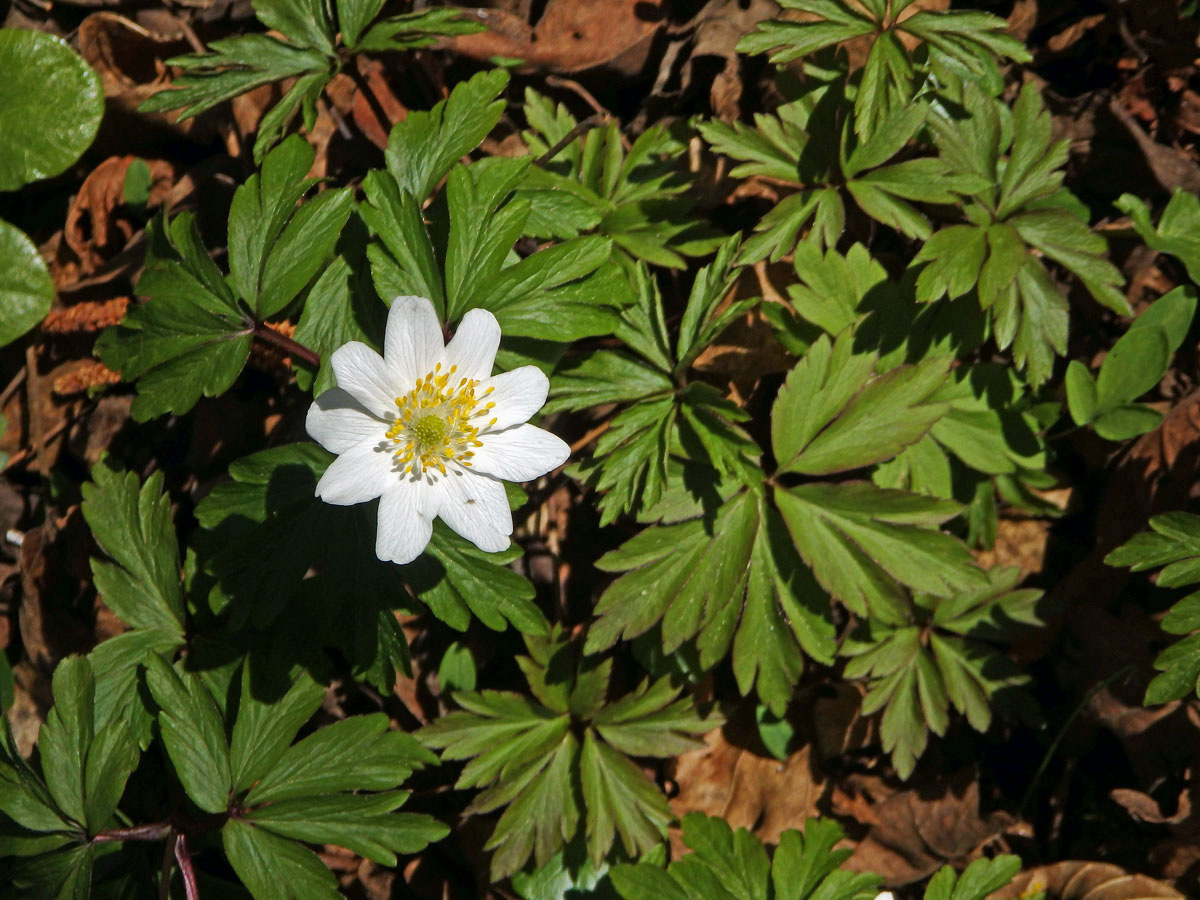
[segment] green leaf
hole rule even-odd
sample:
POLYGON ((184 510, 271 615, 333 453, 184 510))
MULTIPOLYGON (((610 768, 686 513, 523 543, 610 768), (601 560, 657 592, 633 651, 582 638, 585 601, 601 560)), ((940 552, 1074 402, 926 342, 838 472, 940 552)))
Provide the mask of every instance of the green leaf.
POLYGON ((295 44, 318 50, 328 56, 334 56, 334 29, 328 14, 328 7, 324 0, 252 0, 255 14, 263 24, 284 34, 295 44))
POLYGON ((1174 256, 1182 262, 1192 282, 1200 284, 1200 202, 1200 198, 1196 194, 1178 187, 1163 211, 1157 227, 1152 224, 1149 210, 1144 202, 1131 194, 1122 194, 1113 204, 1131 218, 1134 227, 1140 237, 1151 249, 1174 256))
POLYGON ((552 377, 550 399, 542 411, 548 413, 560 410, 580 410, 608 403, 628 402, 651 399, 670 393, 675 385, 665 373, 622 352, 601 350, 587 355, 558 369, 552 377))
POLYGON ((39 733, 39 748, 47 786, 57 805, 67 816, 82 825, 87 822, 85 781, 87 756, 94 737, 93 705, 95 685, 90 667, 83 657, 72 656, 63 660, 54 671, 53 684, 55 703, 39 733))
POLYGON ((163 741, 175 771, 188 795, 202 810, 212 813, 225 812, 233 785, 230 766, 230 758, 222 717, 214 699, 198 676, 173 667, 160 656, 154 655, 147 658, 147 684, 159 708, 158 721, 163 741))
MULTIPOLYGON (((1140 533, 1108 554, 1104 560, 1107 565, 1129 567, 1138 572, 1165 565, 1157 581, 1159 587, 1178 587, 1200 582, 1200 517, 1182 512, 1172 512, 1152 517, 1149 522, 1151 531, 1140 533)), ((1160 674, 1149 683, 1143 703, 1155 705, 1179 699, 1194 691, 1200 696, 1200 634, 1192 633, 1200 630, 1200 595, 1193 593, 1178 601, 1162 620, 1162 628, 1169 633, 1190 635, 1166 648, 1153 662, 1160 674)))
POLYGON ((474 691, 477 683, 477 669, 473 655, 466 645, 458 641, 453 641, 444 652, 437 673, 439 686, 443 690, 457 691, 461 690, 474 691))
POLYGON ((20 337, 43 320, 49 311, 55 295, 54 287, 45 262, 28 236, 14 226, 0 219, 0 304, 6 312, 0 320, 0 347, 20 337))
POLYGON ((737 45, 738 52, 748 54, 770 53, 770 62, 779 64, 813 54, 824 48, 874 32, 878 26, 875 22, 854 12, 842 5, 829 2, 819 4, 819 10, 815 10, 824 20, 800 23, 788 21, 770 20, 758 23, 757 30, 743 36, 737 45))
POLYGON ((180 578, 179 552, 168 497, 163 491, 162 473, 155 473, 140 487, 135 473, 120 473, 102 462, 93 468, 93 483, 83 485, 83 514, 99 546, 115 563, 91 560, 95 584, 107 607, 129 626, 138 629, 159 629, 183 637, 184 615, 180 578))
POLYGON ((587 835, 590 858, 595 865, 606 855, 612 846, 615 835, 619 833, 625 852, 632 857, 640 855, 661 843, 667 826, 674 818, 665 797, 637 766, 619 752, 598 741, 590 731, 585 735, 580 761, 583 797, 587 813, 587 835))
POLYGON ((301 727, 319 707, 324 695, 324 688, 304 672, 300 672, 281 696, 277 685, 255 684, 254 670, 248 661, 242 672, 240 701, 230 743, 230 765, 234 791, 246 791, 272 769, 289 746, 301 727), (256 690, 267 696, 256 696, 256 690))
POLYGON ((230 864, 255 900, 343 900, 333 875, 313 852, 295 842, 268 832, 240 819, 230 817, 222 828, 222 843, 230 864))
POLYGON ((480 550, 467 540, 438 525, 429 546, 424 554, 406 568, 405 576, 421 601, 429 606, 435 615, 457 630, 465 631, 473 614, 486 626, 497 631, 503 631, 509 622, 523 634, 543 634, 548 628, 544 615, 533 601, 535 593, 533 586, 527 579, 510 569, 507 564, 520 557, 520 548, 515 546, 500 553, 490 553, 480 550))
POLYGON ((388 718, 381 713, 347 718, 318 730, 292 746, 288 747, 245 797, 244 805, 252 806, 350 791, 388 791, 398 786, 415 770, 437 759, 406 733, 388 730, 388 718))
MULTIPOLYGON (((432 7, 386 18, 377 22, 365 33, 354 49, 361 51, 384 52, 428 46, 436 42, 438 36, 476 33, 487 29, 483 23, 469 21, 458 8, 450 7, 444 8, 432 7)), ((348 45, 352 43, 343 32, 343 41, 348 45)))
POLYGON ((448 98, 438 103, 428 112, 414 111, 393 127, 386 152, 387 168, 401 190, 406 191, 420 203, 429 197, 437 184, 461 158, 476 148, 498 122, 505 106, 504 101, 495 99, 507 86, 508 74, 501 68, 481 72, 455 86, 448 98))
POLYGON ((261 174, 253 174, 236 190, 229 214, 229 259, 231 283, 260 320, 271 317, 289 303, 325 263, 352 207, 352 195, 346 190, 327 192, 297 208, 297 203, 315 182, 304 177, 313 163, 315 150, 300 136, 292 136, 269 153, 263 161, 261 174))
POLYGON ((378 15, 385 4, 385 0, 336 0, 337 20, 342 42, 348 47, 353 49, 366 28, 378 15))
POLYGON ((381 252, 379 247, 372 245, 368 251, 379 296, 420 296, 429 298, 444 319, 445 293, 441 272, 417 202, 412 194, 400 188, 394 178, 384 172, 372 171, 365 177, 363 187, 368 203, 359 208, 363 219, 391 256, 381 252))
POLYGON ((577 862, 568 848, 554 854, 546 864, 531 872, 516 872, 511 878, 514 889, 525 900, 562 900, 577 896, 592 896, 599 900, 611 900, 613 893, 607 877, 608 867, 604 862, 594 867, 586 857, 577 862))
POLYGON ((1096 386, 1086 366, 1080 360, 1071 360, 1068 366, 1065 378, 1068 408, 1075 423, 1080 426, 1088 424, 1095 418, 1099 404, 1096 386))
POLYGON ((597 620, 588 634, 587 650, 593 651, 642 634, 661 621, 663 650, 670 652, 697 635, 703 665, 708 668, 722 658, 732 645, 734 669, 743 694, 756 684, 759 695, 778 713, 784 709, 802 669, 803 652, 820 661, 829 661, 834 647, 830 606, 797 556, 775 511, 745 492, 723 505, 712 520, 696 519, 672 525, 650 527, 597 561, 602 570, 627 572, 609 586, 596 606, 597 620))
POLYGON ((526 638, 530 656, 517 658, 536 701, 514 693, 493 691, 455 693, 454 700, 465 709, 442 717, 421 729, 417 736, 425 745, 441 749, 443 760, 469 759, 455 787, 486 787, 469 806, 467 814, 485 813, 507 806, 485 848, 493 851, 492 878, 500 879, 520 869, 533 853, 540 867, 575 836, 581 815, 586 814, 586 833, 592 864, 598 865, 619 833, 628 854, 654 847, 671 815, 663 795, 624 754, 672 755, 697 745, 689 735, 709 730, 714 723, 703 722, 667 679, 643 686, 605 706, 611 662, 579 657, 557 626, 544 638, 526 638), (583 730, 582 746, 572 727, 573 720, 583 730))
POLYGON ((883 490, 866 483, 846 482, 842 483, 812 483, 775 491, 775 500, 800 553, 824 588, 855 612, 864 615, 869 609, 876 616, 893 621, 898 612, 897 583, 943 597, 987 583, 961 542, 935 529, 937 524, 959 513, 957 504, 903 492, 883 490))
POLYGON ((32 900, 87 900, 91 896, 93 868, 96 857, 101 852, 96 845, 76 844, 67 848, 39 856, 18 867, 13 873, 11 886, 23 897, 32 900))
POLYGON ((421 599, 455 627, 465 631, 472 611, 491 627, 501 631, 509 620, 528 632, 545 628, 544 619, 531 600, 534 592, 529 582, 506 566, 521 553, 517 546, 499 554, 487 554, 438 526, 426 554, 403 569, 380 561, 374 555, 375 506, 336 508, 315 498, 315 486, 332 457, 313 444, 292 444, 244 457, 229 468, 233 480, 217 486, 197 507, 197 517, 207 533, 198 539, 204 569, 216 576, 225 602, 233 602, 237 618, 249 617, 264 629, 288 606, 303 620, 289 624, 294 641, 324 647, 327 640, 350 656, 355 666, 375 672, 372 679, 390 686, 393 677, 378 666, 406 670, 408 663, 403 641, 385 656, 379 640, 396 624, 391 611, 407 597, 403 584, 406 580, 421 599), (317 569, 313 577, 304 578, 311 567, 317 569))
POLYGON ((132 307, 119 327, 106 329, 96 344, 97 354, 106 365, 120 372, 125 380, 138 380, 138 395, 131 408, 135 420, 143 421, 168 412, 183 414, 192 408, 201 396, 216 396, 227 390, 238 376, 248 356, 254 325, 240 309, 220 272, 204 250, 192 214, 183 213, 166 224, 160 217, 150 225, 146 268, 137 286, 138 292, 149 297, 149 301, 132 307))
POLYGON ((925 900, 984 900, 1002 887, 1006 886, 1021 869, 1022 863, 1020 857, 1013 855, 1002 855, 991 859, 984 858, 975 860, 962 873, 957 873, 949 866, 944 866, 929 880, 924 896, 925 900))
MULTIPOLYGON (((27 183, 58 175, 75 162, 91 144, 97 133, 104 110, 104 95, 99 77, 61 38, 40 31, 0 28, 0 126, 0 191, 16 190, 27 183)), ((7 342, 0 331, 0 345, 7 342)))
MULTIPOLYGON (((265 84, 311 75, 318 77, 322 86, 332 75, 329 59, 321 50, 298 47, 264 34, 249 34, 210 42, 207 53, 173 58, 168 62, 185 70, 168 89, 157 92, 140 105, 139 111, 148 113, 181 108, 178 120, 183 121, 238 95, 265 84)), ((255 156, 256 162, 265 148, 256 141, 255 156)), ((266 132, 260 122, 260 137, 266 132)), ((285 100, 275 108, 284 107, 285 100)))
POLYGON ((848 849, 833 849, 845 837, 836 822, 808 819, 802 832, 790 829, 783 833, 771 860, 758 838, 743 828, 733 831, 724 820, 694 812, 683 817, 683 842, 693 851, 672 862, 666 871, 650 862, 615 866, 609 871, 615 888, 627 900, 671 900, 703 897, 715 900, 759 900, 772 896, 778 900, 872 900, 883 880, 875 874, 849 872, 838 868, 851 853, 848 849))
POLYGON ((98 730, 120 722, 126 724, 137 744, 144 749, 149 745, 154 715, 144 696, 145 692, 139 672, 150 655, 159 654, 170 658, 183 643, 183 636, 176 630, 138 628, 128 631, 101 642, 88 656, 96 680, 95 719, 98 730))
POLYGON ((448 834, 450 829, 428 816, 393 812, 410 796, 405 791, 394 791, 367 795, 345 794, 278 801, 250 812, 246 818, 256 825, 281 836, 314 844, 337 844, 385 866, 395 866, 397 853, 415 853, 448 834))
POLYGON ((73 656, 62 661, 55 671, 53 682, 55 704, 39 734, 39 748, 48 791, 61 811, 94 835, 107 825, 116 809, 128 778, 137 764, 139 756, 137 747, 124 723, 114 722, 97 731, 94 708, 95 681, 91 667, 85 658, 73 656))
POLYGON ((827 474, 860 468, 895 456, 906 446, 918 442, 949 409, 945 404, 930 401, 933 394, 947 382, 948 360, 937 356, 914 366, 902 366, 876 376, 874 354, 853 354, 851 334, 846 333, 833 344, 823 335, 789 375, 772 409, 772 442, 780 473, 827 474))
POLYGON ((949 723, 948 711, 951 705, 966 717, 973 728, 985 732, 991 724, 990 704, 996 693, 1011 693, 1030 680, 992 643, 1011 638, 1022 628, 1041 624, 1036 608, 1042 593, 1034 590, 1013 590, 1020 573, 1015 569, 989 571, 986 586, 943 599, 920 593, 913 598, 912 624, 906 621, 891 625, 875 619, 855 630, 842 647, 842 654, 852 657, 845 667, 846 678, 870 677, 869 689, 861 704, 864 715, 884 709, 880 732, 884 749, 890 753, 901 776, 907 778, 926 745, 928 731, 943 735, 949 723))

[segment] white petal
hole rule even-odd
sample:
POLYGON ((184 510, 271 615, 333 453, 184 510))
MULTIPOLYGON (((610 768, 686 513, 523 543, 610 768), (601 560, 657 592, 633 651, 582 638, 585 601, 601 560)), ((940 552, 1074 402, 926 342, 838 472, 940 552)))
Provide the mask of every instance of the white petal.
POLYGON ((548 377, 535 366, 525 366, 496 376, 479 385, 475 394, 480 397, 490 387, 494 389, 485 399, 496 404, 486 418, 480 417, 485 423, 494 416, 497 422, 485 431, 499 431, 524 423, 545 404, 549 386, 548 377))
POLYGON ((371 438, 382 439, 390 423, 371 414, 348 392, 339 388, 332 388, 321 394, 310 407, 306 419, 306 429, 309 435, 326 449, 334 453, 343 453, 365 440, 371 438))
POLYGON ((387 485, 381 497, 378 512, 376 552, 379 559, 400 564, 409 563, 422 553, 430 540, 440 492, 436 486, 427 484, 424 480, 395 477, 387 485))
POLYGON ((352 505, 370 500, 381 495, 389 479, 398 478, 393 469, 394 458, 386 442, 370 438, 362 441, 339 455, 328 467, 316 486, 316 496, 329 503, 336 505, 352 505))
POLYGON ((410 296, 398 296, 392 302, 386 326, 384 348, 384 357, 389 369, 407 390, 415 380, 431 371, 442 358, 444 347, 441 326, 431 301, 422 297, 410 296))
POLYGON ((501 335, 500 327, 494 315, 486 310, 477 308, 468 311, 461 321, 457 331, 445 349, 446 366, 457 365, 457 375, 471 379, 487 379, 491 374, 501 335))
POLYGON ((527 424, 517 426, 501 432, 480 435, 481 446, 475 449, 471 468, 479 472, 513 482, 529 481, 542 475, 565 462, 570 452, 568 445, 556 436, 542 429, 527 424))
POLYGON ((340 388, 347 392, 371 413, 386 419, 394 418, 396 410, 395 400, 400 392, 394 378, 390 376, 381 357, 367 345, 356 341, 351 341, 338 348, 329 359, 340 388))
POLYGON ((513 531, 511 515, 502 483, 486 476, 472 473, 452 471, 439 481, 442 488, 438 514, 451 529, 485 551, 496 552, 506 549, 510 543, 508 535, 513 531))

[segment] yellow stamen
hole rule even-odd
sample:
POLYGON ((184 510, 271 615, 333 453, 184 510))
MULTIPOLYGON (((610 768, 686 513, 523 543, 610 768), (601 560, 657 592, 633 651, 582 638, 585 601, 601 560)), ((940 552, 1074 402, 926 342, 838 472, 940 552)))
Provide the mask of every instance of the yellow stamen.
POLYGON ((411 391, 395 400, 398 414, 385 434, 395 445, 394 457, 401 473, 420 475, 431 469, 446 475, 446 460, 469 468, 474 451, 467 448, 483 446, 478 439, 479 431, 494 425, 497 419, 493 417, 486 425, 471 425, 471 420, 485 415, 495 407, 495 402, 480 403, 495 389, 490 386, 477 397, 478 379, 461 378, 455 383, 451 380, 458 370, 456 364, 443 373, 440 362, 432 371, 417 379, 411 391))

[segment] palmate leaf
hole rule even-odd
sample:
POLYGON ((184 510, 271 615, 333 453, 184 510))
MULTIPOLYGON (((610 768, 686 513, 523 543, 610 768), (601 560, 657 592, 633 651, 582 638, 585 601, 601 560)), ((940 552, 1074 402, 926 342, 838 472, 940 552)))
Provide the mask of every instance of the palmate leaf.
POLYGON ((839 867, 850 855, 850 849, 833 849, 844 836, 836 822, 808 818, 803 833, 791 828, 782 834, 772 859, 758 838, 742 827, 734 832, 723 819, 694 812, 683 817, 683 842, 693 851, 670 863, 666 870, 651 862, 613 866, 609 873, 614 887, 624 900, 690 900, 700 897, 716 900, 869 900, 875 896, 882 881, 880 875, 842 871, 839 867))
POLYGON ((298 842, 341 845, 385 865, 396 865, 396 854, 417 852, 449 831, 427 815, 394 812, 409 795, 396 789, 413 771, 437 760, 408 734, 391 730, 385 714, 347 717, 291 743, 321 702, 324 690, 306 675, 298 674, 274 699, 258 693, 264 686, 248 664, 241 669, 241 698, 232 728, 202 678, 156 657, 149 662, 147 682, 159 708, 159 725, 170 761, 189 797, 206 812, 231 813, 221 832, 230 864, 255 899, 337 897, 336 881, 318 858, 298 842))
POLYGON ((1047 381, 1056 355, 1065 354, 1069 321, 1067 299, 1051 277, 1041 258, 1051 259, 1078 278, 1098 302, 1117 313, 1129 314, 1129 306, 1118 288, 1123 281, 1120 271, 1104 258, 1107 243, 1064 205, 1053 203, 1060 192, 1067 149, 1065 141, 1052 142, 1050 118, 1034 85, 1025 85, 1011 111, 971 86, 964 91, 964 104, 971 117, 963 122, 940 113, 929 120, 944 158, 958 170, 980 176, 990 187, 974 194, 963 213, 971 224, 953 225, 934 233, 913 260, 925 264, 917 279, 917 299, 926 303, 944 296, 953 299, 976 289, 981 307, 991 311, 995 341, 1002 350, 1011 346, 1015 359, 1035 387, 1047 381))
POLYGON ((459 18, 456 9, 425 10, 375 21, 384 4, 379 0, 338 0, 334 5, 321 0, 255 0, 254 11, 261 22, 287 39, 261 34, 250 34, 213 41, 204 53, 177 57, 166 61, 184 71, 169 88, 150 96, 139 108, 146 112, 181 109, 179 120, 187 119, 261 85, 295 79, 281 99, 261 120, 253 149, 254 160, 258 163, 283 134, 298 108, 302 108, 305 127, 311 129, 316 122, 318 97, 345 62, 345 56, 362 50, 391 51, 429 45, 440 35, 469 33, 482 30, 482 26, 459 18), (342 48, 335 46, 340 32, 342 48))
POLYGON ((702 518, 647 529, 596 563, 605 571, 626 572, 603 593, 595 609, 599 618, 588 633, 588 651, 604 649, 623 639, 630 639, 661 623, 662 648, 669 653, 691 638, 697 639, 702 666, 709 667, 724 657, 732 645, 734 671, 743 694, 757 685, 757 692, 776 712, 783 713, 806 656, 829 663, 834 648, 830 603, 796 555, 778 514, 757 494, 745 491, 720 507, 711 523, 702 518))
POLYGON ((817 579, 832 596, 860 615, 870 614, 885 621, 896 622, 904 619, 904 604, 900 585, 944 597, 985 585, 988 580, 959 541, 935 527, 961 511, 954 502, 897 491, 885 490, 864 482, 814 483, 775 488, 774 498, 799 552, 817 579))
POLYGON ((110 824, 128 779, 139 760, 138 746, 123 722, 106 723, 103 729, 98 729, 95 714, 95 679, 88 660, 74 655, 63 660, 55 670, 52 685, 55 703, 37 737, 42 778, 17 756, 7 722, 3 727, 3 741, 0 747, 0 810, 23 830, 62 835, 41 845, 51 851, 68 839, 85 840, 110 824))
POLYGON ((519 259, 512 251, 529 211, 527 202, 513 197, 513 193, 530 161, 494 158, 451 170, 445 193, 437 200, 438 215, 449 217, 448 228, 427 228, 412 196, 387 173, 371 172, 364 185, 368 201, 362 216, 380 242, 367 249, 377 292, 384 298, 408 293, 431 298, 445 320, 456 321, 471 307, 489 308, 507 335, 561 342, 612 331, 618 323, 617 308, 627 301, 628 289, 617 266, 607 262, 611 248, 608 240, 594 236, 572 239, 519 259))
MULTIPOLYGON (((1162 567, 1157 580, 1158 587, 1177 588, 1200 582, 1200 517, 1182 512, 1173 512, 1152 517, 1149 522, 1151 531, 1143 531, 1107 555, 1104 562, 1110 566, 1129 567, 1135 572, 1162 567)), ((1161 626, 1166 633, 1185 636, 1161 652, 1153 664, 1161 672, 1148 685, 1143 702, 1148 705, 1169 702, 1195 692, 1200 695, 1200 593, 1194 592, 1177 601, 1162 620, 1161 626)))
POLYGON ((93 483, 83 485, 83 514, 99 547, 114 561, 91 560, 94 582, 105 603, 131 630, 103 642, 87 656, 96 680, 95 715, 98 731, 123 722, 142 748, 149 744, 152 717, 142 695, 138 671, 152 653, 169 655, 184 643, 184 617, 179 554, 168 498, 162 491, 163 477, 155 473, 141 486, 135 474, 118 472, 102 461, 92 469, 93 483))
POLYGON ((475 149, 497 124, 504 110, 504 101, 496 98, 508 85, 508 73, 500 68, 479 73, 455 86, 448 97, 428 111, 413 112, 392 128, 386 153, 387 169, 400 189, 422 203, 429 197, 440 180, 466 155, 475 149))
POLYGON ((978 731, 986 731, 991 722, 991 704, 999 693, 1011 704, 1013 691, 1030 681, 996 646, 1024 629, 1041 623, 1037 610, 1041 591, 1015 589, 1020 574, 1017 568, 991 570, 985 587, 961 592, 947 599, 919 593, 913 596, 914 625, 908 621, 891 624, 874 618, 861 625, 842 646, 840 653, 851 658, 846 667, 846 678, 867 677, 869 689, 861 707, 864 715, 883 710, 881 734, 884 750, 892 754, 893 763, 902 777, 908 777, 926 745, 928 733, 945 734, 951 705, 978 731))
POLYGON ((870 140, 855 136, 841 89, 822 86, 777 109, 775 116, 756 114, 754 130, 743 124, 703 123, 697 127, 716 151, 745 162, 730 171, 734 177, 760 175, 796 185, 798 192, 786 195, 755 227, 756 234, 746 241, 740 261, 747 264, 767 257, 775 261, 793 250, 803 230, 809 231, 805 240, 819 249, 836 245, 843 231, 846 215, 844 195, 849 195, 865 214, 909 236, 922 239, 930 237, 930 222, 914 203, 957 204, 962 196, 986 188, 990 183, 973 172, 956 169, 947 159, 927 156, 890 163, 893 158, 916 140, 928 113, 928 104, 917 102, 898 105, 879 121, 870 140), (809 141, 809 133, 842 133, 841 142, 827 146, 809 141))
POLYGON ((690 736, 715 727, 698 717, 690 701, 681 699, 666 679, 642 687, 606 705, 611 662, 581 657, 556 626, 547 639, 529 639, 530 656, 518 659, 536 700, 512 692, 491 691, 455 693, 454 699, 462 708, 424 727, 417 736, 424 744, 441 750, 443 760, 469 760, 455 787, 483 787, 466 812, 477 815, 505 808, 485 848, 495 851, 490 868, 495 880, 519 870, 533 853, 539 868, 576 836, 582 821, 591 862, 597 866, 620 836, 625 852, 634 856, 657 846, 672 815, 662 793, 627 756, 671 756, 698 745, 690 736))
MULTIPOLYGON (((516 196, 530 202, 530 215, 525 227, 526 233, 539 238, 571 238, 590 231, 613 238, 614 245, 638 260, 673 268, 684 268, 684 256, 698 256, 713 251, 723 238, 690 215, 695 201, 686 195, 692 179, 679 163, 686 145, 661 125, 643 131, 626 152, 615 122, 588 132, 562 149, 543 166, 531 166, 516 196)), ((527 87, 524 110, 531 129, 523 137, 533 157, 540 158, 567 136, 578 123, 561 103, 556 107, 548 99, 527 87)))
POLYGON ((887 116, 911 102, 917 91, 919 73, 927 72, 928 66, 916 52, 922 42, 978 78, 996 76, 997 57, 1027 63, 1032 57, 1022 43, 1008 34, 1006 21, 992 14, 974 10, 908 11, 909 4, 851 4, 842 0, 784 0, 783 7, 816 15, 816 20, 800 22, 773 19, 758 23, 757 30, 744 36, 737 46, 741 53, 770 53, 770 62, 778 64, 812 55, 826 48, 873 34, 861 73, 855 103, 855 131, 864 139, 871 139, 887 116), (912 50, 906 48, 897 33, 917 39, 912 50))
POLYGON ((686 381, 687 372, 697 356, 756 301, 743 299, 721 307, 737 279, 733 259, 737 249, 736 238, 723 243, 713 263, 697 272, 674 342, 667 335, 661 293, 645 267, 639 264, 633 271, 634 302, 622 310, 617 335, 636 355, 601 349, 568 364, 552 379, 549 409, 581 409, 603 402, 632 402, 612 418, 590 459, 578 468, 593 486, 604 492, 599 502, 604 525, 622 513, 648 510, 662 498, 672 460, 688 459, 740 478, 754 480, 758 448, 738 424, 748 418, 746 413, 708 384, 686 381))
POLYGON ((949 411, 945 403, 930 402, 930 398, 947 380, 949 359, 937 356, 914 366, 902 366, 877 376, 875 354, 854 354, 852 334, 846 332, 833 344, 823 335, 788 376, 772 410, 772 443, 780 472, 820 475, 857 469, 893 457, 906 446, 917 442, 949 411))
POLYGON ((107 329, 96 342, 96 354, 106 365, 120 372, 124 380, 138 380, 138 394, 131 409, 135 420, 144 421, 168 412, 185 413, 203 396, 216 396, 227 390, 241 372, 249 352, 255 322, 241 309, 219 270, 205 252, 191 213, 180 214, 168 223, 158 218, 148 227, 147 266, 136 289, 149 300, 130 309, 120 327, 107 329))
POLYGON ((253 175, 236 190, 229 214, 229 275, 228 280, 208 255, 190 212, 168 221, 161 217, 150 226, 146 268, 136 288, 148 301, 133 307, 119 327, 107 329, 97 342, 97 356, 128 380, 138 380, 138 394, 131 411, 139 422, 169 412, 182 415, 203 396, 218 396, 232 385, 245 364, 257 322, 282 312, 324 268, 354 204, 349 189, 324 192, 297 207, 297 202, 315 183, 303 177, 312 164, 315 150, 300 137, 289 138, 267 156, 260 174, 253 175))

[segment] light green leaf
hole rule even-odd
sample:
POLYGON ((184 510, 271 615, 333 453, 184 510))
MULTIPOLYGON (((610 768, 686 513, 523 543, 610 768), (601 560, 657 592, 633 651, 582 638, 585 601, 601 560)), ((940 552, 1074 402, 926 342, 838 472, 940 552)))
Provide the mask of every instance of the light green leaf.
POLYGON ((387 168, 402 191, 406 191, 421 204, 428 198, 437 184, 461 158, 476 148, 498 122, 505 105, 503 101, 494 99, 507 87, 508 75, 503 69, 486 70, 455 86, 448 98, 439 102, 429 111, 411 111, 406 119, 393 127, 386 152, 387 168))

